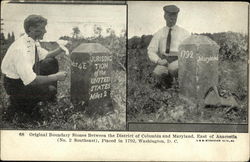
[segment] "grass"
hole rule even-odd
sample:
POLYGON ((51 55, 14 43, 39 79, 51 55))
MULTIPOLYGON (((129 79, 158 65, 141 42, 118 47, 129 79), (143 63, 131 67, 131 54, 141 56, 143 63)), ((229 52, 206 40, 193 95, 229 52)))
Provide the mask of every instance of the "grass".
POLYGON ((130 62, 128 70, 128 101, 127 106, 128 118, 128 122, 155 122, 178 123, 216 123, 247 124, 247 112, 248 108, 247 104, 248 100, 247 93, 247 61, 240 61, 242 60, 234 61, 228 60, 219 62, 219 69, 218 73, 219 77, 219 83, 218 87, 222 97, 231 96, 235 98, 239 105, 237 108, 228 106, 213 107, 207 108, 195 105, 179 97, 179 89, 177 85, 163 91, 154 87, 155 83, 156 83, 151 75, 154 67, 147 58, 145 49, 129 49, 129 57, 128 61, 130 62))
MULTIPOLYGON (((57 103, 48 103, 40 107, 40 111, 44 119, 41 121, 21 123, 17 120, 21 116, 14 115, 11 122, 2 121, 2 128, 7 129, 27 129, 60 130, 124 130, 126 127, 126 101, 126 72, 117 70, 113 71, 111 78, 111 97, 114 109, 114 112, 103 115, 99 115, 91 116, 85 114, 83 110, 76 109, 70 100, 70 65, 71 63, 68 57, 69 56, 61 55, 57 57, 59 64, 59 69, 67 71, 68 75, 65 81, 59 82, 58 85, 57 103)), ((1 79, 0 90, 1 94, 0 95, 1 99, 0 110, 1 111, 0 120, 1 120, 3 116, 3 112, 8 106, 8 96, 5 91, 1 79)))

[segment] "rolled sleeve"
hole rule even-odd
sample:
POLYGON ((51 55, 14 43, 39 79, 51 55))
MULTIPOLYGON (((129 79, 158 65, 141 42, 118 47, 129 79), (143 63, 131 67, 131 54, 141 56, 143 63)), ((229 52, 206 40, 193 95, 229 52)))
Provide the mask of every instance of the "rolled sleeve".
POLYGON ((22 59, 18 59, 18 57, 16 57, 15 62, 15 68, 19 76, 23 82, 24 85, 27 85, 31 83, 36 77, 36 75, 33 70, 33 64, 30 62, 28 57, 24 55, 22 59))

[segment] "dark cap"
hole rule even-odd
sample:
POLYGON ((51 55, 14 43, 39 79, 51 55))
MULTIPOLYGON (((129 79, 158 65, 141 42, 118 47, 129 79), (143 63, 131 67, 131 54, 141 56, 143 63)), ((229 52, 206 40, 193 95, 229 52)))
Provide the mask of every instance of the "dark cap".
POLYGON ((166 5, 168 6, 164 6, 163 9, 165 12, 170 13, 178 13, 179 12, 179 8, 177 6, 173 5, 166 5))

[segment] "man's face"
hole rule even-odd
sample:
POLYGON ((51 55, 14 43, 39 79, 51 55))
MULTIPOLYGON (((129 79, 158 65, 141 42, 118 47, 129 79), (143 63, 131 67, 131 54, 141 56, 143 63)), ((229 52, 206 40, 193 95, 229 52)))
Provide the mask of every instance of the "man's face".
POLYGON ((30 35, 36 40, 42 40, 44 35, 46 32, 46 24, 42 23, 42 24, 37 25, 39 26, 34 27, 30 27, 30 35))
POLYGON ((166 23, 168 27, 172 27, 176 24, 178 15, 178 13, 169 13, 165 12, 164 17, 166 21, 166 23))

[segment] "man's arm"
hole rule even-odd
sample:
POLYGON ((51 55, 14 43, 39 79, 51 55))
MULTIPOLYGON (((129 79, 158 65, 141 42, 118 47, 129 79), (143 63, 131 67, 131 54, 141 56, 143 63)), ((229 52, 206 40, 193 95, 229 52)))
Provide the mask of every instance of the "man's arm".
POLYGON ((48 52, 47 56, 44 58, 54 57, 62 53, 63 52, 65 51, 60 47, 59 47, 56 49, 48 52))
POLYGON ((157 54, 158 50, 159 42, 158 34, 156 34, 158 33, 154 34, 153 38, 152 38, 150 43, 147 49, 148 51, 148 56, 151 62, 152 61, 153 63, 157 63, 157 62, 160 58, 157 54))
POLYGON ((68 74, 64 71, 60 71, 62 72, 58 72, 58 73, 45 76, 37 75, 35 79, 30 83, 27 85, 37 85, 44 84, 56 81, 61 81, 65 80, 65 79, 67 75, 68 74))
POLYGON ((64 46, 68 44, 68 42, 63 40, 58 40, 57 43, 59 46, 58 48, 54 50, 49 52, 45 58, 52 57, 54 57, 63 52, 67 55, 69 55, 69 53, 68 49, 64 46))
MULTIPOLYGON (((55 81, 63 81, 65 78, 67 73, 64 71, 49 75, 45 76, 36 75, 33 70, 33 66, 31 62, 29 62, 29 58, 28 55, 22 55, 22 59, 18 58, 20 57, 15 57, 15 59, 13 60, 15 64, 15 68, 20 77, 24 84, 25 85, 32 85, 43 84, 55 81)), ((19 53, 22 54, 22 52, 19 53)))
POLYGON ((165 59, 161 59, 158 55, 159 41, 161 32, 156 32, 158 33, 155 33, 148 47, 148 56, 151 61, 156 64, 163 65, 163 66, 168 64, 167 60, 165 59))

